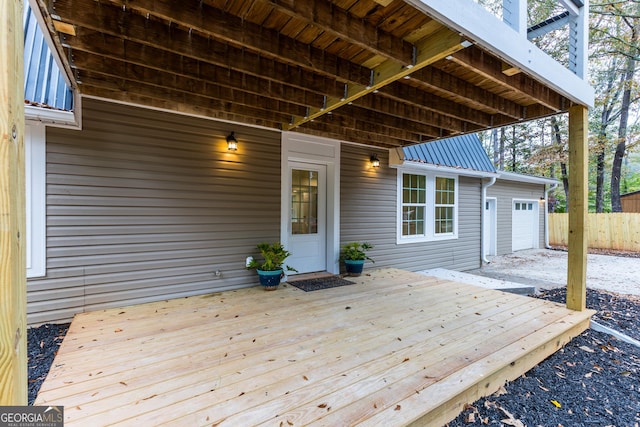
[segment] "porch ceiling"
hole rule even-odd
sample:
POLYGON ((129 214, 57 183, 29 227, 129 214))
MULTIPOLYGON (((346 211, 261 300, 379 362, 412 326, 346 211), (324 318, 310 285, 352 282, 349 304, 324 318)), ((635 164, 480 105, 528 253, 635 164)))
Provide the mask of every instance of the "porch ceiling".
POLYGON ((402 0, 206 0, 177 2, 170 0, 37 0, 66 66, 82 94, 273 128, 290 130, 387 148, 409 145, 444 137, 496 127, 566 111, 572 101, 524 73, 515 71, 499 58, 475 45, 472 39, 451 30, 402 0))

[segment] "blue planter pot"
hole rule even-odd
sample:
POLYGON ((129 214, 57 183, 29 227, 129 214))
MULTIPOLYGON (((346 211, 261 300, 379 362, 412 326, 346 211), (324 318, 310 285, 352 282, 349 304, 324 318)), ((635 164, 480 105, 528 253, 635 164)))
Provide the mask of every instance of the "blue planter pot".
POLYGON ((281 277, 283 270, 275 270, 271 271, 257 270, 260 282, 261 285, 267 290, 275 290, 280 283, 281 277))
POLYGON ((363 270, 363 265, 364 267, 365 260, 344 260, 346 271, 350 276, 360 276, 363 270))

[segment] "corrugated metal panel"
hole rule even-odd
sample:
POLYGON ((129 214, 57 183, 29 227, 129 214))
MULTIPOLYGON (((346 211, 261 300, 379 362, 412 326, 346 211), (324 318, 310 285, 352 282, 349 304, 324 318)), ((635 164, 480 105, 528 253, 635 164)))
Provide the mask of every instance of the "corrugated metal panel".
POLYGON ((444 166, 487 172, 495 172, 495 169, 483 148, 479 138, 474 134, 469 135, 464 135, 403 148, 405 161, 412 161, 444 166))
POLYGON ((277 241, 280 235, 280 134, 276 132, 86 99, 83 105, 83 131, 51 128, 47 130, 47 276, 28 281, 28 310, 30 323, 67 320, 79 312, 224 290, 257 284, 255 272, 245 270, 245 257, 255 254, 255 245, 262 241, 277 241), (239 150, 235 153, 227 152, 225 136, 233 129, 239 141, 239 150), (220 270, 223 274, 216 278, 214 270, 220 270))
POLYGON ((24 25, 24 68, 25 100, 32 104, 68 111, 73 110, 73 93, 66 83, 60 71, 44 38, 35 16, 28 3, 25 2, 23 21, 24 25))
MULTIPOLYGON (((495 197, 497 201, 497 225, 496 236, 497 240, 496 245, 497 255, 503 255, 512 253, 512 203, 513 199, 525 199, 538 200, 544 196, 544 185, 537 184, 523 183, 498 179, 493 186, 488 187, 487 192, 487 197, 495 197)), ((539 247, 543 249, 545 244, 544 237, 544 206, 540 204, 539 215, 539 247)))
POLYGON ((397 192, 397 170, 385 166, 388 160, 386 152, 377 152, 383 166, 377 170, 371 170, 363 159, 368 159, 371 154, 370 150, 344 145, 341 154, 341 244, 352 241, 368 241, 375 245, 370 256, 376 261, 373 267, 394 267, 415 271, 430 268, 440 267, 458 270, 468 270, 480 267, 480 213, 481 181, 477 178, 459 177, 459 239, 444 241, 396 245, 397 192))

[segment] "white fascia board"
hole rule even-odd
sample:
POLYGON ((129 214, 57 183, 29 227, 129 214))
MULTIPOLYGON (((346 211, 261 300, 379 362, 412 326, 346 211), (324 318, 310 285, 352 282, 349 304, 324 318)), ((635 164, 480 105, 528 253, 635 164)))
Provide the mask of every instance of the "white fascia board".
POLYGON ((70 111, 63 111, 29 105, 25 105, 25 120, 35 122, 40 122, 48 126, 61 127, 76 129, 80 129, 79 117, 79 113, 75 113, 80 110, 70 111))
POLYGON ((559 3, 572 15, 574 16, 578 16, 579 14, 579 9, 577 5, 575 4, 573 0, 555 0, 559 3))
POLYGON ((430 171, 463 176, 483 178, 488 177, 494 177, 498 178, 500 174, 489 172, 472 170, 470 169, 459 168, 412 161, 404 161, 398 164, 390 164, 389 168, 400 169, 404 171, 415 171, 419 172, 430 171))
POLYGON ((515 173, 511 172, 499 171, 498 174, 498 179, 528 183, 539 184, 557 184, 561 181, 555 179, 515 173))
POLYGON ((594 90, 587 81, 582 79, 545 53, 524 37, 497 18, 483 7, 470 0, 406 0, 406 2, 453 29, 470 38, 480 46, 498 56, 507 62, 521 69, 526 73, 540 80, 574 102, 589 107, 594 107, 594 90))

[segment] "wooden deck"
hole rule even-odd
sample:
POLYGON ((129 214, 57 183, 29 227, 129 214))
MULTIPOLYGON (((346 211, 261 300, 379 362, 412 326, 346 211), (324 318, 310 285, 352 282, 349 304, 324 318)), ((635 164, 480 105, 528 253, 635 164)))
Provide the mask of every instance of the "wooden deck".
POLYGON ((441 425, 458 415, 464 404, 495 391, 507 380, 517 378, 588 327, 591 312, 573 312, 558 304, 391 269, 381 269, 355 279, 356 285, 305 293, 289 285, 268 293, 258 287, 77 315, 35 403, 65 405, 65 426, 132 425, 238 426, 365 425, 441 425))

